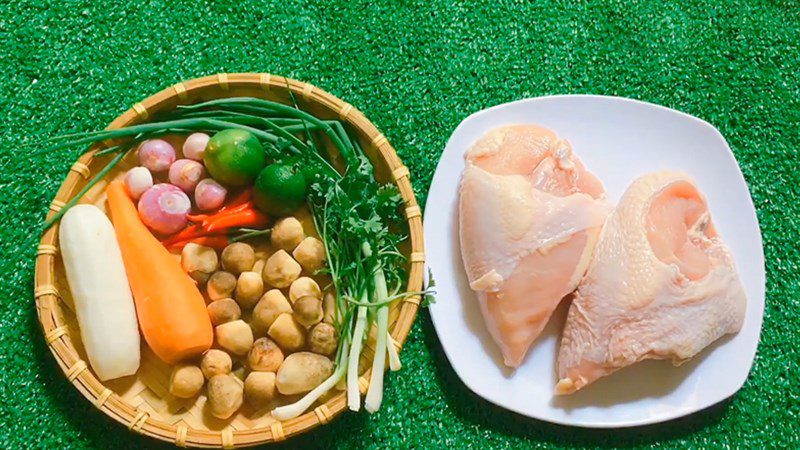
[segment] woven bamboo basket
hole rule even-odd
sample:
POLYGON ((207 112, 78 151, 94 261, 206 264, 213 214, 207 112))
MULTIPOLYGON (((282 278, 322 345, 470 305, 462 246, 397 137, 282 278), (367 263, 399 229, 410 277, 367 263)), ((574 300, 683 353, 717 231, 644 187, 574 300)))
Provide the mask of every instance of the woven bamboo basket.
MULTIPOLYGON (((347 409, 345 391, 336 391, 324 402, 297 418, 283 422, 275 421, 267 411, 240 412, 228 420, 219 420, 204 411, 205 395, 189 400, 177 399, 168 393, 169 367, 157 359, 143 344, 142 363, 137 375, 107 382, 100 382, 87 364, 57 244, 58 228, 56 224, 45 232, 38 248, 35 270, 35 296, 37 312, 48 346, 69 381, 102 412, 136 432, 184 447, 231 448, 281 441, 327 423, 347 409)), ((321 118, 342 120, 354 132, 376 167, 376 177, 383 181, 394 180, 404 198, 410 235, 407 251, 409 266, 408 291, 420 291, 423 283, 423 229, 421 215, 409 178, 409 173, 384 135, 356 108, 312 85, 268 74, 219 74, 176 84, 136 104, 109 124, 111 129, 144 122, 154 113, 172 109, 181 104, 189 104, 221 97, 250 96, 290 103, 290 89, 301 108, 321 118)), ((95 149, 91 149, 75 162, 50 206, 49 218, 63 207, 109 159, 105 156, 94 159, 95 149)), ((392 304, 390 319, 391 334, 399 351, 413 324, 420 301, 420 296, 412 296, 392 304)), ((105 179, 92 188, 80 201, 105 208, 105 179)), ((361 368, 365 370, 358 381, 363 393, 368 386, 370 355, 363 355, 361 368)), ((136 163, 132 157, 127 157, 106 179, 111 180, 136 163)), ((368 353, 372 344, 368 342, 364 353, 368 353)))

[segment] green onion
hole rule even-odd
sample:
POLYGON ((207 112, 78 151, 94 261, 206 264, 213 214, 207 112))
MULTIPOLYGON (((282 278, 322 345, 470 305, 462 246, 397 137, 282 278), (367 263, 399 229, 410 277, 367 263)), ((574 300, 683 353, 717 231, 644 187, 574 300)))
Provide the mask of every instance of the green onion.
POLYGON ((252 238, 265 236, 271 233, 272 229, 268 228, 269 229, 250 231, 232 238, 230 240, 231 243, 238 242, 252 238))
POLYGON ((123 159, 126 154, 126 151, 122 151, 116 156, 99 172, 90 181, 51 218, 44 223, 44 230, 48 229, 62 217, 67 210, 73 206, 100 180, 106 175, 123 159))
MULTIPOLYGON (((375 356, 373 361, 370 384, 365 398, 364 407, 368 412, 373 413, 377 411, 380 407, 382 402, 383 388, 383 381, 387 348, 389 305, 379 306, 376 314, 377 330, 377 334, 375 348, 375 356)), ((379 302, 388 296, 385 277, 382 269, 378 269, 374 275, 374 298, 376 302, 379 302)))
POLYGON ((388 339, 387 351, 389 358, 390 371, 397 371, 401 369, 401 362, 396 348, 394 344, 395 342, 390 333, 387 330, 387 341, 388 339))
POLYGON ((199 118, 195 119, 185 119, 163 122, 149 123, 120 128, 76 135, 77 139, 61 144, 57 144, 33 153, 40 154, 47 153, 70 146, 78 146, 111 139, 130 137, 142 134, 149 134, 162 132, 166 129, 181 128, 189 130, 205 130, 210 129, 218 131, 228 128, 242 129, 250 132, 260 139, 274 145, 278 143, 278 137, 273 134, 247 126, 215 119, 199 118))
POLYGON ((340 152, 346 161, 350 161, 353 155, 348 150, 350 149, 344 144, 330 125, 310 114, 304 111, 272 101, 248 97, 234 97, 213 100, 198 104, 180 107, 182 109, 191 111, 200 110, 210 107, 215 107, 223 110, 234 111, 256 114, 280 113, 290 117, 294 117, 302 119, 318 126, 331 140, 340 152))
POLYGON ((347 372, 347 391, 348 405, 351 410, 356 411, 360 410, 360 393, 358 383, 358 364, 362 348, 362 345, 366 329, 367 319, 367 307, 357 307, 357 317, 354 330, 353 329, 351 338, 353 343, 350 351, 348 364, 351 369, 347 372))

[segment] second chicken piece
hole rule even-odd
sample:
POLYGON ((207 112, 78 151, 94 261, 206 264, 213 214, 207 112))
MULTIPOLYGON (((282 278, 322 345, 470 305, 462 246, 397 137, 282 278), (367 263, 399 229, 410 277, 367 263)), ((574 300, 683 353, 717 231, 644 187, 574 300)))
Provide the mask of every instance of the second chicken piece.
POLYGON ((706 202, 693 181, 685 174, 673 172, 657 172, 640 177, 630 186, 609 218, 598 241, 593 260, 571 306, 561 341, 557 364, 559 379, 555 393, 569 394, 617 370, 645 359, 670 359, 677 365, 689 359, 723 335, 738 332, 744 320, 746 297, 731 255, 714 228, 706 202))

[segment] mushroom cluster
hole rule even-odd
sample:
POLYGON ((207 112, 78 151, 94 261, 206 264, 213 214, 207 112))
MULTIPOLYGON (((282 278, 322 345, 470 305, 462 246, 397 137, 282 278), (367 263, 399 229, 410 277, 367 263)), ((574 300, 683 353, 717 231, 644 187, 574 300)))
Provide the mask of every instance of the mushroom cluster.
POLYGON ((187 245, 182 252, 182 266, 206 293, 208 313, 215 328, 215 344, 196 365, 186 364, 173 367, 169 390, 175 397, 190 398, 199 394, 206 385, 208 411, 217 418, 226 419, 233 416, 245 402, 258 409, 273 405, 283 395, 301 394, 312 390, 333 372, 332 358, 338 345, 338 337, 333 322, 335 301, 332 293, 323 292, 316 274, 325 264, 325 247, 318 238, 306 235, 302 224, 296 217, 285 217, 275 223, 270 234, 269 251, 258 251, 249 244, 240 242, 229 244, 219 255, 214 249, 194 244, 187 245))

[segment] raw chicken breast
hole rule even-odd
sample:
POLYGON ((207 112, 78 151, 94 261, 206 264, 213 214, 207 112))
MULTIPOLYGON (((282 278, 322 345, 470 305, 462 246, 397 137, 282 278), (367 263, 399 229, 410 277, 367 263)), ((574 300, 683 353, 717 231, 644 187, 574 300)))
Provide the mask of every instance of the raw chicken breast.
POLYGON ((593 259, 570 308, 560 346, 557 364, 559 380, 555 391, 559 394, 572 393, 601 377, 644 359, 671 359, 675 366, 682 363, 725 334, 738 332, 744 319, 746 298, 731 256, 713 227, 705 200, 689 177, 681 173, 659 172, 640 177, 628 188, 614 212, 610 215, 599 238, 593 259))
POLYGON ((585 169, 579 159, 573 155, 569 143, 558 139, 554 132, 530 124, 495 129, 478 141, 466 154, 467 166, 462 176, 460 191, 460 236, 463 260, 471 288, 476 292, 488 330, 500 348, 506 365, 516 367, 521 363, 529 347, 542 330, 561 299, 574 290, 589 263, 594 244, 610 208, 602 198, 604 193, 601 183, 585 169))

